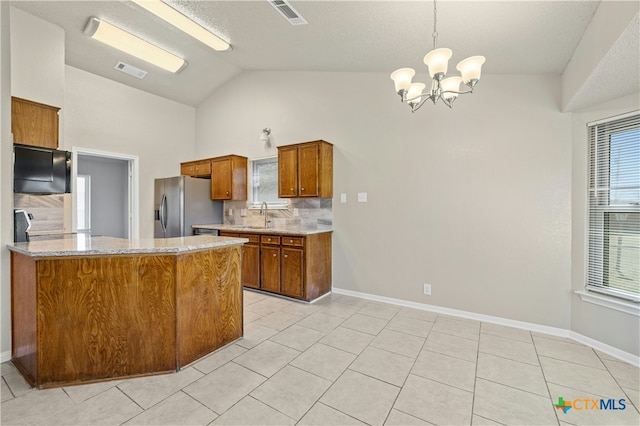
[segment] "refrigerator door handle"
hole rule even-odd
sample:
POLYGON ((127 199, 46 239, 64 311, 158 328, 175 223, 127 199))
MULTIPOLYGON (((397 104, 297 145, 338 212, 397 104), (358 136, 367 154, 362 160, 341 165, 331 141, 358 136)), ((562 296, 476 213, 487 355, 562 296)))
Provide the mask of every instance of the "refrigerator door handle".
POLYGON ((166 219, 167 200, 166 195, 163 194, 162 199, 160 205, 160 222, 163 233, 163 234, 166 233, 167 217, 166 219))

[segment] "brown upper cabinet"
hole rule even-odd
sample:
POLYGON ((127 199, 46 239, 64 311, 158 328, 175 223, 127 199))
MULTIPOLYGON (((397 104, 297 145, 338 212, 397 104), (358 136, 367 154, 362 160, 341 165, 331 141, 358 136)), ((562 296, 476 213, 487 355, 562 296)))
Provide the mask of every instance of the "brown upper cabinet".
POLYGON ((180 171, 181 175, 183 175, 200 178, 211 178, 211 162, 210 158, 205 160, 201 160, 181 163, 180 171))
POLYGON ((247 200, 247 184, 248 158, 236 155, 230 155, 211 159, 211 198, 214 200, 247 200))
POLYGON ((322 140, 278 147, 278 194, 280 198, 314 197, 329 198, 333 197, 333 144, 322 140))
POLYGON ((15 97, 12 97, 11 104, 11 129, 15 143, 34 146, 54 149, 58 149, 59 139, 59 118, 58 113, 60 108, 39 103, 15 97))

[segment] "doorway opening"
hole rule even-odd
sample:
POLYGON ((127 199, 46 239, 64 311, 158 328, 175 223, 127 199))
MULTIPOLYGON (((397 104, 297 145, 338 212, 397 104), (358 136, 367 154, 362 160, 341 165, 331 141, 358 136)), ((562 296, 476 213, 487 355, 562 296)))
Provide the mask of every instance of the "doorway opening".
POLYGON ((95 150, 76 147, 72 147, 72 159, 74 166, 72 170, 72 226, 73 232, 84 232, 98 235, 125 238, 139 238, 138 171, 138 157, 129 155, 95 150))

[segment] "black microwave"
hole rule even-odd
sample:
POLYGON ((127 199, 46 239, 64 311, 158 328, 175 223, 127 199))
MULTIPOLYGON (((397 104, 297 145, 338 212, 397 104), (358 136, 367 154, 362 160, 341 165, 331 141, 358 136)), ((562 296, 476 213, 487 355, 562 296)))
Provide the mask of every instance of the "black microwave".
POLYGON ((42 194, 50 194, 71 193, 71 153, 66 151, 14 144, 14 192, 19 193, 42 194))

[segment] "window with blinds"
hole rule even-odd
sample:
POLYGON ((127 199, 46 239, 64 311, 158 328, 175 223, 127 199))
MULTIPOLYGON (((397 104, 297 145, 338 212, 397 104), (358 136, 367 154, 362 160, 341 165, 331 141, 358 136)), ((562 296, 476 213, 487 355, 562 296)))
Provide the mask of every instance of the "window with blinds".
POLYGON ((587 290, 598 292, 640 303, 640 111, 609 119, 588 124, 589 144, 589 181, 587 290))

